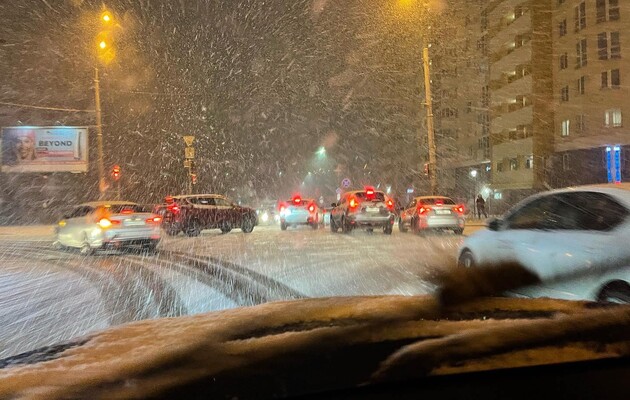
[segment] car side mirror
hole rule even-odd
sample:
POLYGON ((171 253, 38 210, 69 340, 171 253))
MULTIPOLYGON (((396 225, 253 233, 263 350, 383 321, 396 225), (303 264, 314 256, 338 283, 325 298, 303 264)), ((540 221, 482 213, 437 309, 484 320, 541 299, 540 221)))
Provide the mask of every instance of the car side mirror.
POLYGON ((503 222, 501 219, 493 218, 489 220, 487 224, 488 229, 492 231, 498 231, 502 228, 503 224, 503 222))
POLYGON ((337 203, 333 203, 335 202, 331 203, 331 207, 337 207, 337 203))

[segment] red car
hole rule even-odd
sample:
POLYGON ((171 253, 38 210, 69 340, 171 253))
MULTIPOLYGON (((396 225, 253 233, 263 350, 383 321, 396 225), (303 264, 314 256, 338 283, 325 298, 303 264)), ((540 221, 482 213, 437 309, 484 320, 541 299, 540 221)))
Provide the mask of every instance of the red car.
POLYGON ((251 233, 257 224, 257 216, 254 209, 240 206, 232 202, 224 196, 213 194, 200 194, 198 195, 190 195, 170 196, 165 199, 165 204, 158 206, 155 211, 163 217, 162 225, 168 235, 174 236, 182 232, 189 236, 197 236, 205 229, 220 229, 223 233, 227 233, 234 229, 240 229, 245 233, 251 233))

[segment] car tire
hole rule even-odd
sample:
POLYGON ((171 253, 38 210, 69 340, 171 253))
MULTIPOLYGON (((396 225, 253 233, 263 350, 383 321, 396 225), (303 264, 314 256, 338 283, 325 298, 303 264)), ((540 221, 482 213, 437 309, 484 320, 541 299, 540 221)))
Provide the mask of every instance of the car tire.
POLYGON ((385 227, 384 225, 383 231, 385 235, 391 235, 393 232, 393 225, 390 223, 388 223, 385 227))
POLYGON ((467 268, 471 268, 475 266, 474 256, 470 250, 464 250, 460 256, 458 260, 458 267, 467 268))
POLYGON ((332 233, 337 233, 339 229, 331 215, 330 222, 330 228, 332 233))
POLYGON ((288 226, 285 221, 284 223, 283 220, 280 225, 280 227, 282 231, 286 231, 288 227, 288 226))
POLYGON ((403 233, 404 233, 408 232, 408 228, 406 227, 405 226, 402 218, 400 218, 398 223, 399 231, 403 233))
POLYGON ((151 243, 144 245, 142 249, 143 253, 152 255, 153 254, 157 253, 157 247, 159 243, 158 239, 151 242, 151 243))
POLYGON ((458 229, 454 229, 454 233, 457 235, 463 235, 463 233, 464 229, 462 228, 456 228, 458 229))
POLYGON ((609 283, 602 288, 598 296, 598 301, 603 303, 607 303, 630 304, 630 286, 627 282, 621 281, 615 281, 609 283))
POLYGON ((201 233, 201 225, 198 221, 194 220, 192 221, 191 221, 189 226, 185 228, 185 234, 190 237, 196 237, 200 235, 201 233))
POLYGON ((167 228, 166 227, 165 232, 168 236, 177 236, 180 232, 180 230, 179 229, 171 228, 167 228))
POLYGON ((347 221, 345 217, 342 217, 341 223, 341 227, 342 233, 348 234, 352 231, 352 227, 350 225, 347 221))
POLYGON ((225 221, 221 223, 220 230, 223 235, 224 234, 231 232, 232 228, 230 224, 226 221, 225 221))
POLYGON ((85 256, 89 256, 94 254, 94 249, 88 244, 90 243, 85 242, 80 248, 80 254, 85 256))
POLYGON ((410 226, 411 230, 414 234, 418 234, 422 232, 421 231, 418 225, 419 224, 419 220, 415 217, 414 216, 411 220, 410 226))
POLYGON ((255 221, 254 219, 250 214, 243 219, 241 226, 241 229, 243 233, 251 233, 254 229, 255 225, 255 221))

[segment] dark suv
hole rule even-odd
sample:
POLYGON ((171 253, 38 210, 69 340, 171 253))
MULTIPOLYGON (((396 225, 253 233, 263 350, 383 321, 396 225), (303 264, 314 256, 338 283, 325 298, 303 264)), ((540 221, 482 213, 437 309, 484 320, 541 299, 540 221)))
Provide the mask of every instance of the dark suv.
POLYGON ((186 195, 167 197, 165 203, 156 207, 154 211, 163 217, 162 225, 168 235, 174 236, 182 232, 189 236, 197 236, 205 229, 220 229, 223 233, 227 233, 236 228, 240 228, 245 233, 251 233, 257 224, 257 218, 255 210, 234 204, 224 196, 212 194, 203 194, 201 195, 186 195))

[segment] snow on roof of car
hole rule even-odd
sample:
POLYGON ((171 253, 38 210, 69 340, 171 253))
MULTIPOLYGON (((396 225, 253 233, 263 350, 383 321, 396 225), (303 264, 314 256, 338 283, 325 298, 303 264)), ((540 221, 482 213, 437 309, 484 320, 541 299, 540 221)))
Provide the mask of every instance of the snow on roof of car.
POLYGON ((95 207, 111 205, 137 205, 137 203, 128 201, 121 201, 115 200, 117 201, 95 201, 83 203, 78 206, 86 206, 95 207))

